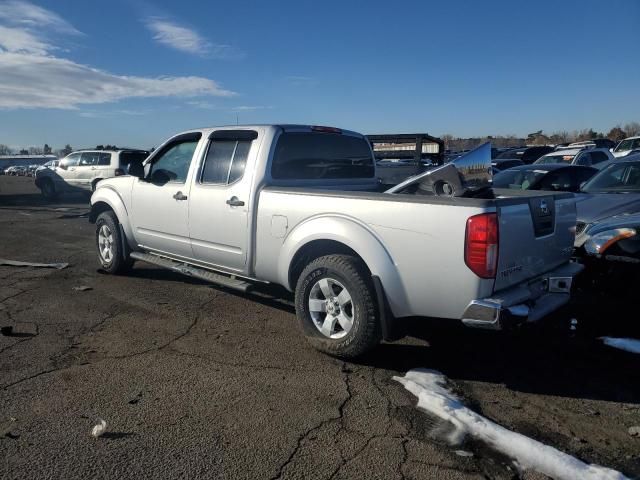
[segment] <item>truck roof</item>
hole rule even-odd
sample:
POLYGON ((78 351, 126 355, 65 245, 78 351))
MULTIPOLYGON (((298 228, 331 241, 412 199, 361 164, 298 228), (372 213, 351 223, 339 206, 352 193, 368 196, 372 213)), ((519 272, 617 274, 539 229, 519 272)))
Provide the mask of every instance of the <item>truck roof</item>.
POLYGON ((275 128, 290 132, 293 131, 324 131, 330 133, 333 129, 333 131, 348 135, 364 137, 364 135, 358 132, 330 126, 325 126, 302 124, 246 124, 244 125, 228 125, 214 126, 190 129, 180 133, 177 135, 206 131, 210 132, 212 131, 225 129, 228 130, 239 129, 243 130, 248 129, 271 128, 275 128))

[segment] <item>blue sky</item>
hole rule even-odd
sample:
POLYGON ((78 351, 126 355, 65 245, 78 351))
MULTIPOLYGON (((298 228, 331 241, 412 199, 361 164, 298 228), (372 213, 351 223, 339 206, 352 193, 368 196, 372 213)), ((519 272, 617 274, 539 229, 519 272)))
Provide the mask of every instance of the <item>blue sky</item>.
POLYGON ((640 44, 640 0, 541 0, 530 2, 513 0, 381 1, 188 1, 40 1, 0 0, 0 143, 17 146, 50 144, 57 148, 68 142, 77 147, 108 143, 149 148, 175 132, 201 126, 241 123, 305 123, 334 125, 367 133, 416 131, 464 136, 592 128, 604 131, 619 123, 640 120, 640 62, 637 55, 640 44))

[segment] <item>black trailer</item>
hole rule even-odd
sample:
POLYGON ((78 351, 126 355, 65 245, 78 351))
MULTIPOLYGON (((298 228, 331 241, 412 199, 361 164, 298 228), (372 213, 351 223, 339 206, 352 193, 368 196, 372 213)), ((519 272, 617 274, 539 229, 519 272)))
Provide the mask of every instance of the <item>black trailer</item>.
POLYGON ((432 136, 426 133, 417 133, 415 134, 382 134, 366 136, 370 143, 377 163, 378 175, 384 185, 390 186, 398 183, 410 176, 421 173, 425 170, 444 163, 444 141, 437 137, 432 136))

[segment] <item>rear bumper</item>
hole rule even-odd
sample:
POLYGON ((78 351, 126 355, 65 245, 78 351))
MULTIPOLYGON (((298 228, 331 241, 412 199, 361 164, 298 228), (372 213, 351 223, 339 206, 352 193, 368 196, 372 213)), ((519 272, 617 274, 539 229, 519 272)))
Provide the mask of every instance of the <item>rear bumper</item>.
POLYGON ((506 329, 527 322, 536 322, 569 302, 571 288, 575 276, 583 270, 584 266, 576 263, 568 263, 525 284, 521 284, 497 293, 491 298, 473 300, 469 303, 463 315, 462 321, 467 327, 497 330, 506 329))

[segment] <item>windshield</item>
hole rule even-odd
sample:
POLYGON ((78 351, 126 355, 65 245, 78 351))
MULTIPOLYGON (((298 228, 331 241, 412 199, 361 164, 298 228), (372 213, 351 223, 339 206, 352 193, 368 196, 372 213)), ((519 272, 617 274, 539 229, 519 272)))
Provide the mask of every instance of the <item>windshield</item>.
POLYGON ((583 186, 582 191, 588 193, 640 193, 640 162, 623 162, 625 163, 612 164, 594 177, 583 186))
POLYGON ((537 164, 547 164, 564 163, 571 164, 575 156, 573 155, 568 155, 559 154, 553 155, 544 156, 540 158, 533 163, 537 164))
POLYGON ((493 188, 504 188, 525 190, 529 188, 539 181, 548 171, 542 170, 533 170, 529 169, 517 170, 514 169, 502 171, 493 177, 493 188))
POLYGON ((632 139, 628 139, 620 142, 620 143, 615 149, 616 152, 621 151, 631 150, 633 144, 633 140, 632 139))

